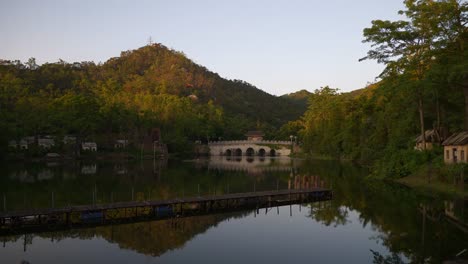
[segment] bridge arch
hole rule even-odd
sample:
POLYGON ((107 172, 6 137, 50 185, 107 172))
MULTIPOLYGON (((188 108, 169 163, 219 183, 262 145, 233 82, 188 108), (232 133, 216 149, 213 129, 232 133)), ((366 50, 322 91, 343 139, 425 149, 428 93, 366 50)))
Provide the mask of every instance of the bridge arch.
POLYGON ((270 156, 273 156, 271 157, 276 156, 276 151, 273 149, 271 149, 270 152, 270 156))
POLYGON ((225 152, 225 155, 228 156, 232 156, 232 150, 231 149, 227 149, 225 152))
POLYGON ((242 149, 238 148, 236 150, 235 148, 234 155, 237 156, 242 156, 242 149))
POLYGON ((255 151, 252 147, 248 147, 250 148, 247 148, 246 152, 246 156, 253 156, 255 155, 255 151))
POLYGON ((264 157, 266 154, 266 153, 265 149, 261 148, 258 152, 258 156, 264 157))

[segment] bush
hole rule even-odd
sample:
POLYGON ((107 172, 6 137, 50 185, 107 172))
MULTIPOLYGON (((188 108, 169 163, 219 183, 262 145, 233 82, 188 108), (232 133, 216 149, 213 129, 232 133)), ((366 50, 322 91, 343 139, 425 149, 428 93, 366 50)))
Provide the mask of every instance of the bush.
POLYGON ((423 166, 428 165, 432 167, 435 163, 437 167, 441 162, 442 152, 442 148, 435 148, 435 149, 427 151, 408 150, 390 149, 385 150, 382 158, 376 162, 372 170, 373 175, 380 178, 387 178, 398 179, 413 174, 423 166))

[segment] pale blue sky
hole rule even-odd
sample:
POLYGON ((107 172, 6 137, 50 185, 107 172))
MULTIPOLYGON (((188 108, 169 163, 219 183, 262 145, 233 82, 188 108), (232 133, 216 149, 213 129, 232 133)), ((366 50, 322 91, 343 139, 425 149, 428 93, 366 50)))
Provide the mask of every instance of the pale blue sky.
POLYGON ((383 66, 371 61, 357 62, 365 55, 370 45, 362 43, 362 29, 369 26, 373 19, 400 19, 396 12, 403 8, 402 0, 311 0, 307 1, 295 0, 237 0, 233 1, 213 0, 150 0, 146 1, 62 0, 0 0, 0 58, 25 60, 34 56, 38 63, 53 62, 62 59, 69 62, 80 61, 103 61, 119 55, 121 51, 137 48, 146 44, 149 39, 185 53, 189 58, 226 78, 244 80, 272 94, 279 95, 303 89, 312 90, 327 85, 346 91, 362 88, 382 71, 383 66))

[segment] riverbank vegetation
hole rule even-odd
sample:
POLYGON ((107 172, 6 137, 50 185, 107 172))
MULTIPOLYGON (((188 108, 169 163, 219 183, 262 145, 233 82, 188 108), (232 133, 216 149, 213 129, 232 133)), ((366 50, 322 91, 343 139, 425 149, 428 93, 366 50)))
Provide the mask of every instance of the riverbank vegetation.
POLYGON ((467 129, 468 107, 468 52, 466 46, 468 42, 467 21, 468 3, 454 0, 438 1, 426 0, 420 1, 406 0, 406 10, 398 12, 404 16, 401 21, 390 21, 374 20, 369 28, 364 29, 364 42, 371 43, 371 48, 362 60, 373 59, 386 66, 380 77, 379 81, 363 89, 347 93, 340 93, 338 89, 323 87, 317 90, 310 96, 308 109, 301 120, 303 127, 300 131, 306 152, 354 160, 372 166, 374 175, 385 178, 399 178, 413 174, 429 164, 434 167, 443 166, 443 154, 440 148, 418 151, 414 150, 416 137, 428 129, 434 129, 451 133, 467 129))

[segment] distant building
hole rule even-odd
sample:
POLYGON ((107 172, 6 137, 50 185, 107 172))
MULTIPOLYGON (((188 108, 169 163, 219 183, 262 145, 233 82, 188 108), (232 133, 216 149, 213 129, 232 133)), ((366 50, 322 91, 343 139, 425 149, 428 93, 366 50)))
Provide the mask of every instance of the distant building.
POLYGON ((262 141, 263 139, 264 134, 260 131, 248 131, 245 135, 249 141, 262 141))
POLYGON ((87 151, 92 151, 96 152, 97 150, 97 144, 94 142, 84 142, 80 145, 82 145, 82 150, 87 151))
POLYGON ((49 149, 55 146, 55 142, 54 139, 50 138, 39 138, 38 141, 38 146, 47 149, 49 149))
POLYGON ((123 149, 127 147, 129 142, 128 140, 124 140, 120 139, 121 140, 116 140, 114 144, 114 148, 117 149, 123 149))
POLYGON ((20 149, 25 150, 29 149, 28 148, 28 144, 29 145, 28 141, 24 139, 22 139, 18 142, 20 143, 18 144, 20 149))
POLYGON ((71 144, 75 144, 76 142, 76 136, 70 135, 65 135, 63 139, 63 143, 66 145, 71 144))
POLYGON ((16 149, 18 146, 17 141, 15 140, 10 140, 8 143, 8 147, 11 148, 12 148, 16 149))
POLYGON ((35 137, 33 136, 29 136, 27 137, 23 137, 19 142, 19 148, 23 150, 26 150, 30 147, 28 146, 35 143, 35 137))
POLYGON ((425 133, 425 140, 426 148, 424 148, 423 139, 422 135, 420 135, 416 138, 415 142, 416 144, 414 148, 416 150, 424 150, 424 149, 428 150, 432 149, 435 145, 440 145, 446 138, 447 132, 446 132, 442 129, 436 130, 438 129, 434 129, 430 130, 426 130, 425 133))
POLYGON ((468 131, 464 131, 462 132, 456 133, 447 138, 442 144, 444 147, 444 161, 446 164, 463 163, 468 161, 467 157, 468 147, 468 131))
POLYGON ((91 164, 89 165, 83 165, 81 169, 81 173, 84 174, 96 174, 97 170, 97 165, 95 164, 91 164))

